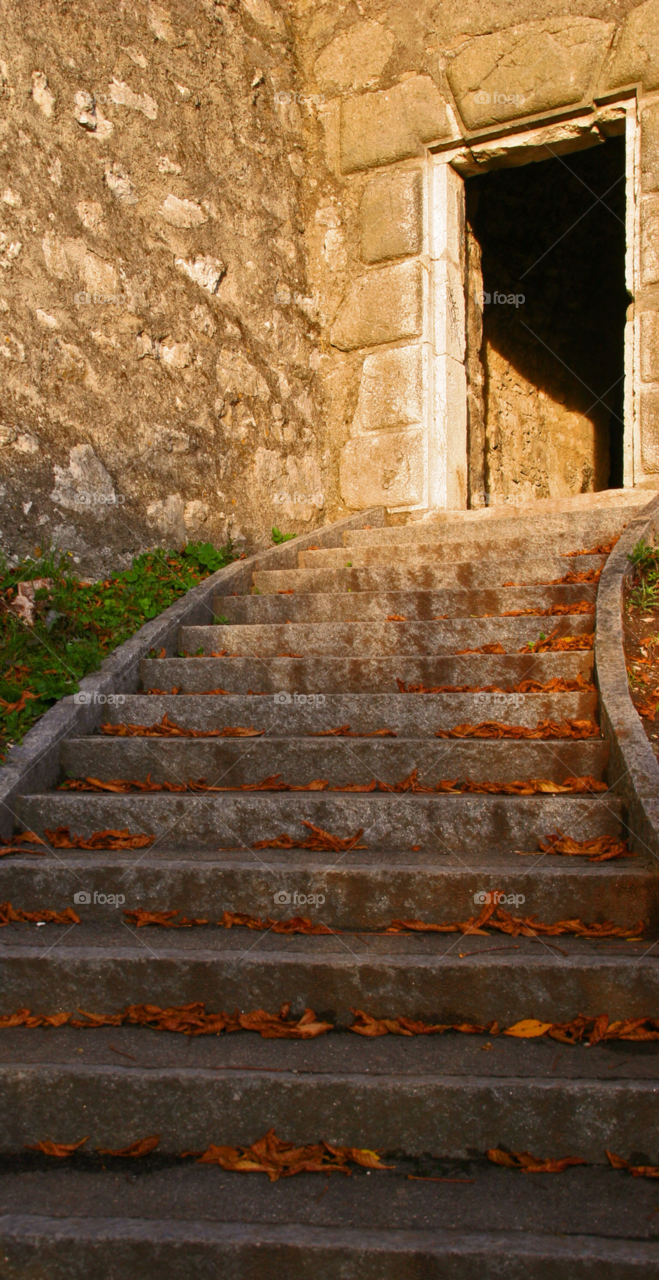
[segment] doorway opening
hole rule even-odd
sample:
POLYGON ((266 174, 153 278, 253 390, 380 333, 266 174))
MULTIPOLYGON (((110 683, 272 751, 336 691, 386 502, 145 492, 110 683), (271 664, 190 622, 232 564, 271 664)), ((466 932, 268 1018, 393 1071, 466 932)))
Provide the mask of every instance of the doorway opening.
POLYGON ((624 331, 629 298, 625 286, 625 139, 621 135, 585 150, 513 168, 495 169, 466 179, 467 337, 467 380, 469 507, 565 496, 623 486, 624 331))

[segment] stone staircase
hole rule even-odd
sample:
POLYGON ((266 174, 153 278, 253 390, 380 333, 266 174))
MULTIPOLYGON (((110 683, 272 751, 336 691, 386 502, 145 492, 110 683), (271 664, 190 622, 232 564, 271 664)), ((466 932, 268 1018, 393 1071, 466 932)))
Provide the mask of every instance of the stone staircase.
POLYGON ((74 906, 74 894, 90 895, 75 926, 21 924, 2 929, 4 1010, 117 1012, 134 1003, 172 1007, 202 1000, 208 1010, 312 1008, 337 1028, 314 1041, 265 1040, 250 1032, 193 1038, 126 1025, 96 1029, 18 1027, 0 1031, 3 1173, 0 1278, 195 1277, 393 1280, 656 1276, 659 1265, 657 1187, 608 1168, 604 1149, 659 1165, 657 1045, 615 1042, 594 1047, 469 1034, 366 1039, 348 1032, 356 1008, 378 1016, 506 1027, 524 1017, 564 1023, 580 1013, 621 1018, 659 1015, 659 969, 648 947, 659 918, 658 879, 648 857, 592 863, 583 858, 518 856, 558 829, 578 839, 625 834, 623 804, 614 793, 522 795, 330 789, 416 777, 425 789, 450 779, 506 783, 527 779, 607 778, 608 743, 601 739, 442 739, 436 732, 489 720, 523 726, 598 718, 592 650, 529 652, 540 633, 589 637, 595 615, 524 613, 596 601, 597 583, 557 581, 602 567, 606 555, 586 552, 610 542, 639 508, 640 494, 614 493, 547 509, 475 512, 344 534, 344 548, 300 552, 298 569, 253 573, 253 594, 216 599, 217 625, 181 628, 179 655, 148 658, 142 665, 143 691, 108 709, 108 723, 152 726, 164 717, 187 730, 254 729, 255 737, 96 736, 62 743, 62 778, 182 784, 201 779, 223 791, 100 792, 64 790, 22 796, 18 815, 25 828, 39 833, 64 827, 84 836, 114 828, 155 836, 152 846, 136 850, 64 850, 0 860, 0 898, 24 910, 74 906), (276 1183, 179 1160, 181 1152, 254 1141, 272 1127, 285 1139, 384 1149, 394 1169, 329 1180, 308 1173, 276 1183), (515 896, 540 920, 612 921, 630 931, 643 919, 643 941, 381 932, 397 918, 447 923, 479 914, 474 895, 496 890, 515 896), (301 914, 337 933, 291 936, 237 927, 137 928, 107 898, 124 896, 126 909, 172 910, 218 922, 226 910, 282 920, 301 914), (138 1162, 23 1155, 25 1147, 44 1139, 118 1148, 157 1132, 158 1152, 138 1162), (487 1163, 485 1149, 501 1146, 545 1157, 581 1156, 589 1163, 561 1174, 530 1177, 487 1163), (362 831, 357 847, 335 853, 253 846, 286 833, 299 843, 309 836, 307 822, 344 840, 362 831), (573 692, 519 692, 517 685, 573 681, 573 692), (273 775, 301 790, 240 791, 273 775), (413 686, 453 686, 456 692, 403 692, 413 686))

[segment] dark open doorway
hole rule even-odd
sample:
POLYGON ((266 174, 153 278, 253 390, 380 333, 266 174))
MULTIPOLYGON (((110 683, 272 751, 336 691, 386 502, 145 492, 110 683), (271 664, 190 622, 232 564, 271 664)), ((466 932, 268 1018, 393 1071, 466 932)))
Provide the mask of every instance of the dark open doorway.
POLYGON ((618 136, 590 149, 519 167, 494 170, 466 180, 468 301, 467 336, 470 506, 494 504, 623 487, 624 326, 628 297, 625 287, 625 139, 618 136))

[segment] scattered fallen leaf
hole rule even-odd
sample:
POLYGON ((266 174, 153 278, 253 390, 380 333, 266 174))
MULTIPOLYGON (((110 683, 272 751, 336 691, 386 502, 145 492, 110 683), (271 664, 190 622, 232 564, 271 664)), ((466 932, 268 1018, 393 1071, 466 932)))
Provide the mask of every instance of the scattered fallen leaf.
POLYGON ((545 853, 557 854, 569 856, 586 856, 592 861, 601 862, 620 857, 632 857, 637 856, 629 851, 627 841, 610 835, 601 836, 579 841, 564 835, 560 830, 537 842, 539 850, 545 853))
POLYGON ((93 833, 88 839, 78 835, 71 836, 69 827, 60 827, 54 830, 45 829, 45 834, 49 843, 55 848, 95 850, 94 849, 112 850, 144 848, 151 846, 156 836, 143 834, 130 834, 128 829, 111 829, 93 833))
POLYGON ((580 672, 574 679, 559 678, 555 677, 544 683, 528 679, 513 686, 511 690, 496 685, 480 686, 460 685, 462 686, 448 685, 429 687, 422 684, 407 684, 399 678, 395 677, 400 693, 417 693, 426 694, 476 692, 500 693, 511 692, 531 693, 548 692, 596 692, 596 687, 593 682, 588 681, 580 672))
POLYGON ((44 846, 45 842, 32 832, 24 832, 5 838, 0 835, 0 856, 6 856, 14 853, 21 854, 32 854, 45 856, 46 852, 46 848, 33 849, 35 848, 25 847, 29 844, 36 844, 44 846))
POLYGON ((309 735, 310 736, 362 737, 367 738, 376 737, 398 737, 397 733, 391 729, 385 728, 369 732, 351 732, 349 723, 334 729, 329 729, 309 735))
POLYGON ((565 558, 583 555, 594 555, 596 554, 609 555, 621 535, 617 534, 608 543, 599 545, 591 549, 568 552, 561 553, 565 558))
POLYGON ((252 847, 256 849, 263 848, 302 848, 320 851, 347 852, 352 849, 363 849, 367 847, 357 843, 363 834, 363 828, 359 829, 352 837, 341 838, 325 831, 304 819, 302 824, 311 830, 312 836, 306 841, 295 840, 285 833, 274 839, 257 842, 252 847))
POLYGON ((632 933, 643 933, 642 921, 632 928, 617 926, 610 921, 588 924, 577 918, 550 923, 539 921, 533 917, 522 917, 513 915, 496 903, 506 896, 495 890, 490 895, 491 901, 485 904, 479 915, 470 917, 466 920, 440 924, 413 919, 398 919, 393 921, 385 933, 414 932, 424 932, 478 934, 486 937, 485 926, 515 937, 556 936, 567 934, 585 938, 626 937, 632 933))
POLYGON ((530 608, 518 610, 506 611, 498 615, 482 615, 487 616, 515 617, 517 616, 555 616, 595 614, 595 602, 581 601, 567 604, 556 604, 544 609, 536 608, 530 608))
MULTIPOLYGON (((102 723, 101 728, 102 733, 111 736, 143 736, 200 738, 215 737, 225 738, 232 737, 246 737, 261 736, 266 731, 256 729, 252 727, 226 727, 222 729, 202 730, 186 729, 169 720, 166 712, 159 723, 149 726, 119 723, 102 723)), ((213 692, 226 692, 222 690, 214 690, 213 692)))
POLYGON ((659 1167, 653 1166, 632 1165, 621 1157, 607 1150, 606 1154, 613 1168, 619 1170, 625 1170, 631 1173, 635 1177, 642 1177, 659 1178, 659 1167))
POLYGON ((574 719, 566 719, 559 723, 548 720, 538 722, 535 728, 518 725, 510 725, 494 721, 485 721, 475 725, 466 724, 458 725, 451 729, 436 731, 435 736, 441 738, 454 738, 539 739, 572 739, 577 740, 591 738, 600 736, 599 726, 593 721, 574 719))
POLYGON ((210 921, 200 918, 189 918, 183 915, 180 920, 173 919, 180 913, 176 910, 156 912, 139 909, 126 910, 122 913, 138 928, 151 925, 174 928, 207 925, 210 921))
POLYGON ((387 616, 387 621, 400 622, 406 622, 407 620, 406 616, 396 614, 392 614, 387 616))
POLYGON ((518 652, 522 653, 535 653, 590 650, 594 645, 594 633, 583 633, 577 636, 559 635, 557 629, 544 638, 540 638, 534 643, 523 646, 518 652))
POLYGON ((527 1152, 507 1152, 500 1149, 488 1149, 485 1154, 490 1161, 502 1167, 513 1169, 518 1169, 525 1173, 557 1173, 564 1172, 568 1167, 587 1164, 584 1159, 577 1157, 568 1157, 560 1159, 545 1159, 536 1157, 527 1152))
POLYGON ((506 650, 500 642, 490 644, 486 644, 477 648, 470 648, 456 651, 456 655, 460 655, 473 653, 480 654, 505 654, 506 650))
POLYGON ((332 934, 338 932, 321 923, 315 923, 309 918, 296 916, 284 921, 277 921, 269 918, 263 919, 245 914, 225 911, 222 918, 217 924, 227 928, 238 926, 246 927, 258 931, 269 931, 281 934, 306 934, 311 935, 332 934))
POLYGON ((381 1164, 378 1152, 365 1149, 334 1146, 324 1142, 315 1145, 299 1146, 279 1139, 272 1129, 263 1138, 248 1146, 235 1147, 211 1145, 198 1159, 198 1163, 217 1164, 227 1171, 244 1172, 265 1172, 273 1183, 283 1176, 293 1176, 301 1172, 344 1173, 348 1174, 352 1171, 347 1167, 351 1162, 370 1169, 385 1169, 395 1167, 381 1164))
POLYGON ((80 924, 80 917, 69 907, 59 912, 47 909, 33 912, 20 910, 15 910, 10 902, 0 903, 0 927, 16 922, 66 924, 80 924))
POLYGON ((39 1151, 46 1155, 62 1158, 70 1157, 88 1141, 88 1136, 76 1143, 65 1144, 63 1143, 57 1143, 51 1140, 45 1140, 29 1146, 26 1144, 26 1149, 39 1151))
POLYGON ((156 1148, 160 1140, 160 1135, 154 1135, 135 1142, 124 1148, 120 1149, 112 1149, 100 1147, 96 1148, 97 1154, 115 1157, 122 1157, 139 1158, 148 1154, 156 1148))

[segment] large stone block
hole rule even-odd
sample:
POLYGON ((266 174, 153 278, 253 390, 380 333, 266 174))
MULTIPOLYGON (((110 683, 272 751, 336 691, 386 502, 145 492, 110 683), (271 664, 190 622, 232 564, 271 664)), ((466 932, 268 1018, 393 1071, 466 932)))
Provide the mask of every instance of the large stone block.
POLYGON ((370 263, 421 253, 423 237, 422 210, 423 183, 421 171, 390 173, 379 176, 369 183, 363 195, 360 210, 362 231, 361 242, 362 259, 370 263))
POLYGON ((444 101, 430 76, 417 75, 388 90, 344 100, 341 105, 341 169, 345 173, 387 164, 420 154, 423 144, 450 136, 451 128, 444 101))
POLYGON ((659 389, 643 391, 641 397, 641 411, 640 415, 641 433, 641 450, 643 471, 647 473, 659 473, 659 389))
POLYGON ((416 506, 423 500, 425 469, 425 433, 421 431, 389 432, 361 436, 351 439, 343 449, 340 465, 340 484, 342 497, 348 507, 359 509, 380 505, 389 507, 416 506))
POLYGON ((481 35, 464 42, 447 67, 447 75, 462 117, 468 129, 479 129, 491 124, 537 113, 576 102, 586 97, 605 57, 614 28, 613 24, 582 17, 564 17, 526 23, 486 35, 481 35))
POLYGON ((642 200, 640 221, 641 227, 641 278, 643 287, 659 283, 659 196, 649 196, 642 200))
POLYGON ((341 304, 331 331, 331 345, 345 351, 383 344, 420 335, 423 323, 424 269, 418 261, 376 269, 362 276, 351 284, 341 304))
POLYGON ((659 382, 659 311, 647 311, 640 314, 640 349, 641 377, 644 382, 659 382))
POLYGON ((368 355, 364 361, 357 408, 353 422, 353 430, 358 433, 365 431, 407 426, 419 422, 423 415, 423 352, 420 345, 387 350, 368 355))
POLYGON ((611 89, 641 81, 646 90, 659 88, 659 0, 649 0, 628 13, 607 65, 604 70, 602 87, 611 89))
POLYGON ((453 263, 446 260, 439 260, 433 264, 433 320, 434 350, 437 355, 448 355, 461 362, 465 359, 466 308, 463 272, 453 263))
POLYGON ((641 116, 641 188, 644 193, 659 191, 659 103, 654 103, 642 109, 641 116))
POLYGON ((389 59, 394 47, 395 39, 391 32, 375 21, 364 21, 355 24, 335 37, 322 51, 316 59, 314 70, 319 88, 331 94, 343 93, 351 89, 362 89, 376 82, 389 59))
POLYGON ((449 356, 440 356, 434 360, 433 391, 433 419, 429 441, 429 505, 436 508, 465 509, 467 500, 467 398, 466 375, 464 365, 449 356))

